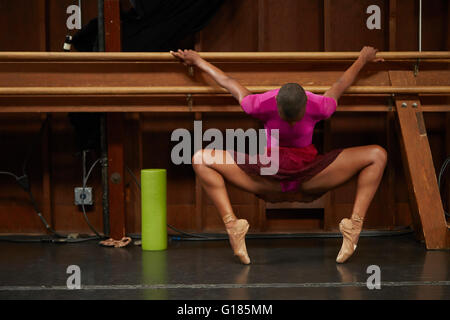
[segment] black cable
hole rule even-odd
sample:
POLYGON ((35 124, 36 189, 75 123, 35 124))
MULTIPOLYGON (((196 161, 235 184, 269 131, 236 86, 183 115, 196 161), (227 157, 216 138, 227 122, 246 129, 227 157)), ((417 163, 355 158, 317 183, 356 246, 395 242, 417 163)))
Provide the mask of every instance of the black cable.
MULTIPOLYGON (((339 233, 290 233, 288 234, 247 234, 245 238, 252 239, 281 239, 304 238, 339 238, 343 236, 339 233)), ((207 234, 189 233, 179 230, 168 224, 168 227, 181 234, 187 236, 185 237, 170 236, 172 240, 209 241, 214 240, 229 240, 228 236, 224 234, 207 234)), ((414 232, 408 227, 393 231, 362 231, 360 236, 364 237, 404 235, 414 232)), ((127 171, 129 172, 139 189, 141 189, 141 186, 137 178, 128 166, 126 166, 127 171)), ((140 237, 135 235, 126 235, 135 238, 140 239, 140 237)))
POLYGON ((28 163, 31 158, 33 151, 38 143, 43 134, 45 128, 50 118, 50 115, 49 114, 41 125, 39 132, 38 138, 32 143, 27 153, 23 163, 22 168, 23 175, 19 177, 13 173, 9 172, 1 171, 0 174, 7 175, 15 178, 17 182, 21 187, 29 196, 33 207, 36 213, 41 221, 49 232, 55 236, 59 238, 64 238, 64 237, 51 228, 51 227, 41 213, 32 193, 30 181, 28 177, 27 172, 28 163))
MULTIPOLYGON (((447 167, 450 163, 450 157, 448 157, 444 162, 441 168, 438 178, 438 184, 439 192, 441 192, 441 185, 442 177, 444 174, 447 167)), ((450 215, 444 208, 444 212, 447 217, 450 217, 450 215)), ((443 196, 443 203, 445 198, 443 196)))
POLYGON ((11 176, 17 180, 18 178, 16 175, 10 172, 8 172, 0 171, 0 175, 7 175, 11 176))
POLYGON ((6 236, 0 236, 0 241, 16 243, 52 243, 57 244, 74 243, 78 243, 95 240, 99 239, 96 237, 71 238, 67 237, 61 238, 56 238, 37 236, 12 235, 6 236))
MULTIPOLYGON (((83 183, 82 187, 84 192, 85 189, 89 178, 95 166, 100 162, 101 158, 97 159, 91 166, 89 170, 87 175, 85 175, 86 161, 86 150, 83 150, 83 157, 82 155, 83 161, 82 159, 83 165, 83 183)), ((97 238, 101 239, 105 238, 105 236, 101 236, 93 226, 90 222, 87 216, 84 204, 84 198, 82 198, 82 202, 81 207, 82 207, 83 215, 85 221, 88 225, 91 230, 96 234, 97 238)))
MULTIPOLYGON (((247 234, 246 237, 248 239, 285 239, 308 238, 342 238, 341 234, 337 232, 331 233, 314 233, 308 232, 306 233, 299 233, 277 234, 247 234)), ((364 230, 361 232, 360 237, 375 237, 396 236, 400 236, 409 234, 414 233, 412 229, 408 227, 400 228, 396 230, 390 230, 386 231, 378 230, 364 230)), ((199 241, 222 240, 229 240, 228 236, 224 234, 205 234, 205 238, 184 237, 172 236, 171 235, 171 239, 177 241, 199 241)), ((134 239, 141 239, 141 236, 137 235, 129 234, 126 235, 134 239)))
MULTIPOLYGON (((76 243, 98 239, 98 237, 92 237, 75 239, 64 236, 56 232, 48 223, 40 211, 31 189, 31 185, 27 173, 28 164, 31 158, 33 152, 39 140, 37 139, 28 150, 22 166, 23 175, 19 177, 13 173, 4 171, 0 171, 0 174, 10 176, 16 179, 17 182, 25 192, 27 192, 32 203, 33 208, 41 221, 45 227, 52 235, 58 238, 44 238, 40 237, 31 239, 22 237, 16 237, 0 236, 0 241, 19 242, 35 242, 58 243, 76 243)), ((48 116, 42 124, 39 133, 39 137, 41 137, 46 126, 51 116, 48 116)), ((92 166, 87 177, 88 178, 93 168, 92 166)))

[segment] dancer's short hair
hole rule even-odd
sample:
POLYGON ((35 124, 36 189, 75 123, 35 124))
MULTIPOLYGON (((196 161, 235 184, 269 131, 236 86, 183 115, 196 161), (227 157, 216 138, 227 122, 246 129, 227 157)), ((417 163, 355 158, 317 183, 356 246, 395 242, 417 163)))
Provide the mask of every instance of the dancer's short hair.
POLYGON ((283 85, 280 89, 278 94, 276 98, 278 110, 281 117, 288 121, 293 120, 291 121, 297 120, 304 116, 305 111, 306 107, 307 98, 306 94, 304 90, 299 84, 295 83, 288 83, 283 85))

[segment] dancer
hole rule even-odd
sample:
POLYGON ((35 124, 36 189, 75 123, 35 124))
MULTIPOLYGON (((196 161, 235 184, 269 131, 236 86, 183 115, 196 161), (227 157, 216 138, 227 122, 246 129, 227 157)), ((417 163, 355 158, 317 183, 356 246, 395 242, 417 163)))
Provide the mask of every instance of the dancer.
POLYGON ((345 262, 355 251, 366 213, 382 178, 387 160, 387 151, 378 145, 372 145, 333 150, 320 156, 311 141, 315 124, 320 121, 329 118, 337 109, 337 102, 346 89, 351 86, 360 71, 367 63, 384 61, 376 56, 377 50, 372 47, 364 47, 361 51, 359 57, 331 88, 322 96, 305 91, 301 86, 295 83, 288 83, 278 89, 259 94, 253 94, 238 82, 213 65, 201 58, 199 54, 191 50, 180 50, 170 53, 186 65, 195 66, 209 75, 222 87, 228 90, 239 102, 246 113, 262 121, 267 130, 279 129, 279 140, 275 141, 268 136, 267 145, 269 149, 276 144, 279 148, 279 169, 277 174, 270 176, 262 176, 258 173, 263 166, 259 161, 255 164, 241 164, 236 161, 237 153, 231 151, 204 149, 195 153, 193 157, 193 167, 205 191, 218 209, 225 226, 234 253, 243 264, 250 264, 245 242, 245 236, 249 228, 248 220, 236 218, 227 193, 225 181, 268 201, 294 201, 310 202, 351 179, 357 175, 357 188, 355 201, 350 219, 344 218, 338 226, 343 236, 343 243, 336 260, 339 264, 345 262))

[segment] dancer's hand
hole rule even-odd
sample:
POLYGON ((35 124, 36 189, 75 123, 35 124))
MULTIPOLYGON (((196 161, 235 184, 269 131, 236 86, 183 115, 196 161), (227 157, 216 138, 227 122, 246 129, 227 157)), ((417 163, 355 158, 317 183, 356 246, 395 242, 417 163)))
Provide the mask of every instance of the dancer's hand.
POLYGON ((234 79, 225 74, 223 71, 211 64, 204 59, 200 57, 198 53, 192 50, 182 50, 180 49, 176 52, 170 51, 171 54, 186 66, 195 66, 202 71, 206 73, 213 79, 222 87, 232 94, 232 96, 236 99, 241 103, 244 97, 251 94, 251 92, 234 79))
POLYGON ((382 58, 377 58, 376 55, 378 51, 378 49, 369 46, 365 46, 360 52, 359 60, 360 58, 364 63, 373 62, 384 62, 384 59, 382 58))
POLYGON ((193 66, 197 65, 200 60, 202 59, 199 54, 195 51, 191 50, 184 50, 179 49, 178 52, 170 51, 171 54, 186 66, 193 66))

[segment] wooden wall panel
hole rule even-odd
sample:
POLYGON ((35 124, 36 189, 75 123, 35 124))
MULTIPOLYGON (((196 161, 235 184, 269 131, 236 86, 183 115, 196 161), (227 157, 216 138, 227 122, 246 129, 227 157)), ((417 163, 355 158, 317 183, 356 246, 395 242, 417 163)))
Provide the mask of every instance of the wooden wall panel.
POLYGON ((36 0, 32 1, 26 0, 0 0, 0 31, 0 51, 46 51, 46 13, 45 0, 36 0))
POLYGON ((323 5, 322 1, 309 1, 287 0, 282 1, 276 0, 264 0, 259 2, 260 6, 259 31, 259 51, 323 51, 323 5))
MULTIPOLYGON (((69 16, 66 11, 70 5, 78 5, 78 1, 68 0, 48 0, 48 17, 49 15, 48 24, 48 51, 62 51, 66 35, 74 35, 79 30, 68 30, 66 24, 67 19, 69 16)), ((86 25, 89 21, 97 16, 97 0, 83 0, 82 2, 81 13, 82 25, 86 25)))
MULTIPOLYGON (((218 232, 223 230, 219 216, 209 199, 204 194, 202 212, 203 226, 202 230, 197 230, 196 224, 195 195, 195 175, 190 165, 174 166, 170 161, 170 151, 174 144, 170 142, 170 133, 177 128, 192 128, 194 115, 142 114, 143 135, 141 148, 143 153, 142 168, 168 168, 168 222, 178 228, 189 231, 203 231, 218 232)), ((72 232, 91 233, 82 216, 81 210, 73 204, 73 188, 81 185, 81 158, 76 154, 75 141, 72 128, 65 115, 54 115, 52 133, 51 183, 52 191, 52 213, 43 213, 49 221, 54 221, 55 228, 61 232, 72 232)), ((331 148, 348 147, 369 144, 379 144, 387 148, 383 118, 386 114, 376 113, 361 114, 347 113, 338 113, 331 120, 331 148), (367 124, 367 128, 361 127, 352 128, 349 124, 357 122, 367 124)), ((365 227, 370 228, 382 228, 408 225, 410 221, 408 206, 408 195, 405 185, 400 154, 395 138, 389 152, 390 165, 394 167, 394 189, 396 212, 385 211, 387 176, 386 172, 381 186, 368 213, 365 227)), ((11 232, 40 233, 45 231, 33 210, 27 196, 16 184, 7 177, 0 176, 1 203, 0 216, 0 232, 11 232)), ((20 166, 24 153, 18 146, 27 146, 29 141, 37 136, 40 120, 36 115, 29 117, 30 126, 23 133, 19 127, 24 115, 18 115, 14 122, 9 119, 2 122, 0 145, 2 149, 12 150, 11 157, 3 157, 0 161, 0 169, 20 172, 20 166)), ((438 170, 446 157, 445 122, 441 114, 435 113, 426 113, 425 118, 436 168, 438 170)), ((234 208, 240 216, 249 219, 253 232, 260 232, 258 201, 254 196, 230 186, 229 192, 234 208)), ((304 215, 299 215, 298 219, 272 214, 266 222, 266 232, 296 231, 317 229, 322 224, 321 219, 312 218, 306 221, 304 215)), ((336 190, 334 195, 333 212, 330 227, 335 230, 339 221, 350 213, 356 189, 356 180, 354 179, 336 190)), ((128 186, 127 199, 127 233, 140 233, 140 193, 126 173, 126 182, 128 186)), ((204 115, 205 127, 224 127, 233 122, 233 127, 247 128, 252 127, 257 128, 259 124, 245 115, 238 113, 222 118, 218 115, 204 115)), ((95 204, 88 212, 89 219, 98 230, 102 231, 101 188, 100 167, 96 168, 88 184, 94 188, 95 204)), ((41 162, 42 155, 38 147, 30 167, 33 189, 39 205, 43 204, 41 162)), ((139 154, 133 154, 140 146, 127 147, 127 164, 138 176, 139 172, 139 154)), ((136 139, 136 128, 129 133, 129 140, 136 139)), ((133 120, 128 119, 127 131, 136 125, 133 120)), ((96 159, 96 154, 90 154, 89 163, 96 159)))
POLYGON ((326 30, 325 43, 325 51, 359 51, 363 46, 368 45, 373 46, 381 50, 388 50, 388 10, 389 8, 387 0, 364 0, 360 1, 344 0, 335 1, 325 0, 325 26, 326 30), (369 30, 365 24, 369 15, 365 12, 370 5, 378 5, 381 10, 381 29, 377 29, 369 30))
POLYGON ((396 51, 417 51, 418 49, 418 0, 397 0, 397 20, 396 25, 397 31, 396 42, 396 51))
MULTIPOLYGON (((429 0, 423 1, 422 24, 422 51, 435 51, 446 50, 446 40, 449 36, 448 25, 448 1, 438 0, 429 0)), ((395 25, 397 34, 396 37, 396 51, 417 51, 419 47, 418 37, 419 17, 419 0, 397 0, 396 21, 395 25)))
POLYGON ((448 18, 445 14, 441 14, 446 12, 449 5, 449 1, 435 0, 428 0, 423 2, 423 13, 422 36, 422 51, 435 51, 446 50, 446 39, 448 30, 447 29, 448 18))
MULTIPOLYGON (((373 45, 382 50, 417 50, 418 0, 396 0, 395 16, 390 15, 390 0, 279 0, 228 0, 208 26, 197 37, 197 50, 206 51, 357 51, 364 45, 373 45), (373 4, 379 5, 382 13, 382 30, 368 30, 366 26, 366 8, 373 4)), ((190 231, 224 231, 220 219, 210 200, 196 186, 194 173, 190 165, 176 166, 170 163, 170 151, 174 144, 170 140, 170 133, 177 128, 192 129, 194 114, 146 114, 129 115, 126 119, 126 163, 139 179, 140 168, 152 168, 163 167, 168 169, 168 222, 178 228, 190 231)), ((388 228, 411 224, 406 186, 399 149, 397 133, 386 125, 386 114, 376 113, 365 114, 339 113, 329 122, 331 147, 346 147, 376 143, 388 148, 390 162, 365 224, 369 228, 388 228), (395 210, 386 210, 389 201, 395 210)), ((61 51, 65 35, 75 33, 66 29, 67 6, 76 2, 66 0, 0 0, 0 29, 13 31, 0 33, 0 51, 61 51)), ((81 216, 81 210, 73 204, 73 188, 81 185, 81 158, 76 155, 75 135, 66 114, 54 115, 48 139, 51 152, 49 184, 51 189, 51 205, 44 215, 61 233, 70 232, 92 233, 81 216)), ((231 187, 228 192, 238 216, 249 219, 253 232, 267 232, 316 230, 324 227, 323 217, 316 213, 306 218, 303 214, 296 218, 286 213, 274 212, 267 216, 254 196, 231 187)), ((44 229, 33 210, 26 194, 8 177, 0 176, 0 232, 43 233, 44 229)), ((25 145, 38 134, 41 115, 3 115, 0 119, 0 148, 11 152, 0 159, 0 170, 19 170, 25 145)), ((450 6, 448 0, 425 0, 423 15, 423 50, 448 50, 450 43, 450 6)), ((442 114, 424 114, 437 171, 450 150, 448 124, 442 114)), ((334 231, 340 219, 350 214, 357 181, 352 180, 335 191, 332 198, 332 216, 327 218, 327 226, 334 231)), ((131 176, 125 171, 126 193, 126 228, 129 233, 140 233, 140 194, 131 176)), ((206 126, 224 129, 228 127, 257 128, 259 123, 240 113, 224 115, 201 114, 206 126)), ((43 192, 45 150, 37 149, 30 169, 33 191, 40 206, 46 201, 43 192)), ((217 64, 237 77, 249 79, 244 85, 251 85, 251 79, 264 78, 268 85, 280 85, 276 70, 266 69, 249 76, 247 70, 237 63, 217 64)), ((88 212, 88 217, 98 230, 102 231, 101 188, 100 167, 93 172, 89 185, 94 187, 95 204, 88 212)), ((116 85, 134 84, 130 79, 148 76, 138 67, 130 73, 124 73, 121 65, 117 63, 115 70, 105 70, 104 77, 95 81, 107 81, 116 85)), ((321 71, 327 79, 339 77, 340 73, 324 63, 304 65, 300 76, 292 79, 305 85, 322 84, 310 76, 310 70, 321 71)), ((389 85, 389 80, 368 67, 358 81, 358 85, 376 83, 389 85)), ((83 25, 97 15, 97 0, 83 0, 83 25)), ((171 74, 185 67, 169 65, 166 69, 155 72, 155 77, 177 86, 171 74)), ((361 100, 345 97, 343 103, 364 105, 387 104, 386 100, 361 98, 361 100)), ((433 78, 425 70, 421 70, 417 78, 419 84, 441 84, 443 79, 433 78)), ((70 76, 54 71, 64 84, 74 83, 70 76)), ((39 84, 39 79, 21 79, 30 84, 39 84)), ((236 105, 228 98, 219 98, 229 105, 236 105)), ((197 103, 207 106, 208 102, 198 98, 197 103)), ((195 79, 202 81, 203 76, 196 72, 195 79)), ((90 162, 98 156, 91 154, 90 162)), ((36 65, 36 76, 40 72, 36 65)))
MULTIPOLYGON (((179 114, 175 115, 165 114, 142 114, 142 144, 142 150, 143 154, 142 167, 144 169, 160 168, 167 169, 167 205, 168 209, 167 216, 168 223, 178 228, 185 230, 195 230, 195 175, 191 165, 184 164, 180 165, 173 164, 171 160, 171 150, 178 142, 171 142, 171 137, 172 131, 178 128, 185 128, 192 131, 194 118, 192 114, 179 114)), ((141 230, 133 230, 137 233, 141 230)))
POLYGON ((255 0, 228 0, 223 7, 219 11, 211 22, 200 34, 200 42, 196 50, 205 51, 258 51, 258 8, 259 2, 255 0))
MULTIPOLYGON (((69 121, 67 114, 54 114, 52 118, 52 156, 51 163, 52 171, 51 180, 53 200, 52 204, 53 210, 53 216, 56 230, 63 232, 78 232, 91 234, 92 232, 83 218, 82 210, 80 206, 75 206, 74 201, 74 187, 82 187, 82 159, 76 144, 76 140, 74 130, 69 121)), ((87 186, 93 187, 94 201, 94 206, 85 206, 88 218, 90 222, 98 232, 103 233, 102 205, 101 166, 97 165, 88 181, 87 186)), ((95 152, 89 152, 87 155, 87 169, 101 156, 95 152)))
MULTIPOLYGON (((18 176, 23 176, 22 166, 26 157, 32 141, 36 140, 37 131, 39 132, 41 120, 39 115, 17 115, 11 114, 2 117, 0 120, 0 147, 3 151, 0 160, 0 171, 4 171, 11 172, 18 176)), ((0 175, 0 232, 4 233, 13 232, 17 232, 30 233, 34 232, 45 233, 45 228, 41 225, 41 221, 33 210, 32 204, 27 193, 20 187, 14 178, 6 175, 0 175)), ((33 194, 38 204, 41 204, 43 199, 42 188, 42 163, 41 165, 42 154, 38 145, 32 154, 28 167, 27 172, 29 176, 33 194)), ((47 219, 52 215, 48 212, 43 212, 44 217, 47 219)))

